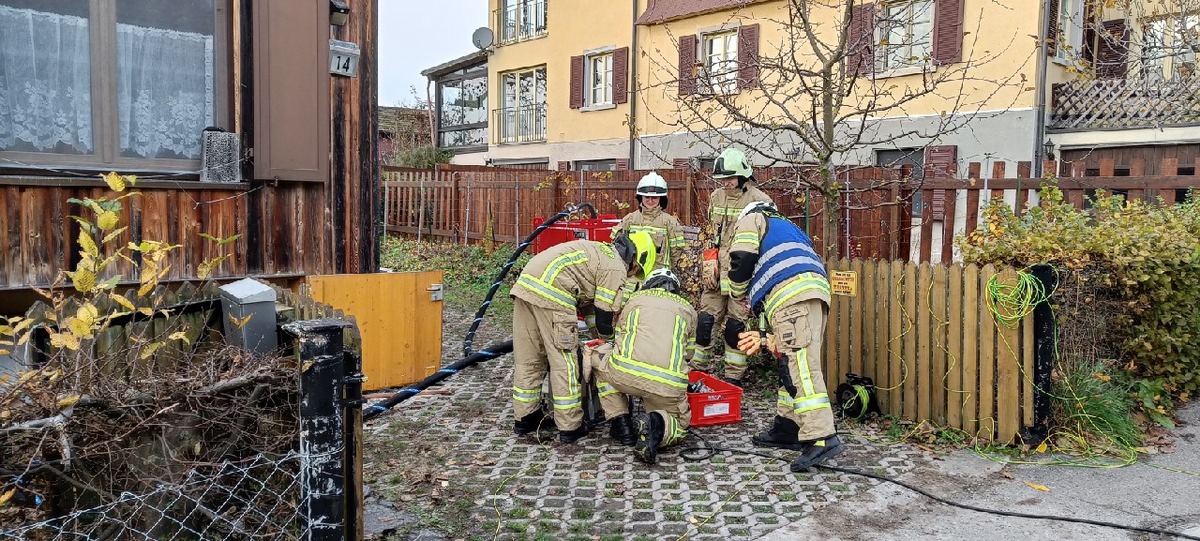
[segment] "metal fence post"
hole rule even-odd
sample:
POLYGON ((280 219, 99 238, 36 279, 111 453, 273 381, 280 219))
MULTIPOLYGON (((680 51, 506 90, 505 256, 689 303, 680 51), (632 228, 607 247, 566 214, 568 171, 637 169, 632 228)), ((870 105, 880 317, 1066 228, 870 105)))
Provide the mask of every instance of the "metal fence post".
POLYGON ((337 541, 344 538, 346 500, 343 465, 346 447, 341 383, 344 375, 344 358, 343 331, 350 323, 337 319, 321 319, 286 323, 282 329, 295 339, 294 349, 300 372, 300 429, 302 510, 307 523, 307 541, 337 541))
POLYGON ((366 378, 362 371, 362 361, 360 355, 353 351, 346 351, 343 367, 343 394, 345 457, 344 464, 346 506, 345 511, 345 539, 357 541, 363 539, 363 479, 362 472, 363 386, 366 378))
POLYGON ((1056 360, 1057 329, 1050 296, 1059 284, 1056 270, 1050 265, 1041 264, 1033 267, 1030 272, 1040 283, 1047 296, 1033 308, 1034 338, 1034 371, 1033 378, 1034 390, 1033 403, 1034 407, 1033 426, 1027 428, 1033 441, 1042 441, 1048 436, 1051 411, 1050 396, 1051 376, 1056 360))

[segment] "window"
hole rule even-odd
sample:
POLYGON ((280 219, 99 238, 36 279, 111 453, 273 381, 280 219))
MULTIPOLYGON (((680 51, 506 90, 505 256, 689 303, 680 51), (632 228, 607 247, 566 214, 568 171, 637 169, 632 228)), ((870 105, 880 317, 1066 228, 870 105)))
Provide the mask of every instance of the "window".
POLYGON ((1195 74, 1197 53, 1200 52, 1200 15, 1178 15, 1146 22, 1142 29, 1142 48, 1140 57, 1143 74, 1150 80, 1172 79, 1195 74))
POLYGON ((702 35, 702 48, 704 71, 707 83, 704 88, 712 93, 730 94, 738 91, 738 53, 737 48, 738 42, 736 30, 702 35))
POLYGON ((617 171, 617 159, 608 159, 606 160, 591 160, 575 161, 575 170, 580 171, 617 171))
POLYGON ((439 147, 451 149, 487 146, 487 77, 486 64, 462 69, 441 77, 438 81, 438 117, 439 147))
POLYGON ((546 137, 546 71, 544 66, 533 69, 510 72, 501 74, 501 102, 503 107, 497 111, 498 143, 519 143, 544 141, 546 137))
POLYGON ((609 105, 613 103, 613 53, 605 53, 592 55, 587 57, 588 74, 586 79, 588 83, 587 106, 609 105))
POLYGON ((878 26, 879 30, 880 56, 879 67, 883 71, 923 66, 930 59, 932 50, 933 18, 934 4, 933 0, 915 0, 903 2, 896 2, 885 5, 878 26))
POLYGON ((546 0, 501 0, 501 7, 498 11, 498 23, 501 43, 505 44, 543 36, 547 33, 546 18, 546 0))
POLYGON ((201 132, 208 126, 228 127, 226 99, 229 22, 225 18, 225 0, 181 0, 168 3, 149 0, 0 0, 0 166, 27 163, 79 168, 161 170, 199 169, 201 132))
POLYGON ((1082 0, 1058 0, 1056 48, 1055 57, 1061 61, 1068 62, 1072 56, 1078 56, 1081 50, 1083 29, 1082 10, 1080 6, 1082 0))

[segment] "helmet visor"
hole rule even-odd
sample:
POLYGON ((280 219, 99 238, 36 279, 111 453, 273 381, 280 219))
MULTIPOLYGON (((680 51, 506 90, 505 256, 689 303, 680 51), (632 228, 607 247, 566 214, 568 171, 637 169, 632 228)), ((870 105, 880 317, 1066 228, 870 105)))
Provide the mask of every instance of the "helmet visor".
POLYGON ((667 189, 662 187, 656 186, 644 186, 637 189, 637 195, 654 196, 661 196, 667 194, 667 189))
POLYGON ((737 176, 737 172, 727 167, 723 157, 717 157, 714 163, 713 172, 713 178, 720 179, 737 176))

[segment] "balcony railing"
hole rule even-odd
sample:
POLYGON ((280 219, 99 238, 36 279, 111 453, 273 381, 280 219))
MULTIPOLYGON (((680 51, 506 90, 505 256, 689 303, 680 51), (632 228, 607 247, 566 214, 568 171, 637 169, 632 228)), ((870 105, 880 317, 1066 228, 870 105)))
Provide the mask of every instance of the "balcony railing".
POLYGON ((494 11, 498 40, 501 45, 540 37, 547 34, 547 0, 508 0, 502 3, 502 7, 494 11))
POLYGON ((541 142, 546 140, 546 112, 545 103, 505 108, 494 110, 495 120, 495 130, 498 144, 541 142))
POLYGON ((1125 79, 1104 79, 1089 81, 1071 81, 1053 85, 1051 114, 1048 128, 1054 130, 1073 130, 1139 128, 1200 124, 1200 77, 1192 76, 1163 80, 1125 79))

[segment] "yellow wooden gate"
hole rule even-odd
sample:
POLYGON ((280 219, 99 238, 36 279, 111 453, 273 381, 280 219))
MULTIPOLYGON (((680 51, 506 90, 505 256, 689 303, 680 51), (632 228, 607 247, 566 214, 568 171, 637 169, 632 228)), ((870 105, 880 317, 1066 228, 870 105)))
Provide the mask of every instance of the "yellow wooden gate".
POLYGON ((442 271, 312 276, 306 279, 307 292, 316 300, 355 317, 362 339, 363 372, 368 376, 363 389, 376 390, 399 386, 421 380, 439 369, 442 344, 442 312, 441 291, 443 276, 442 271))

